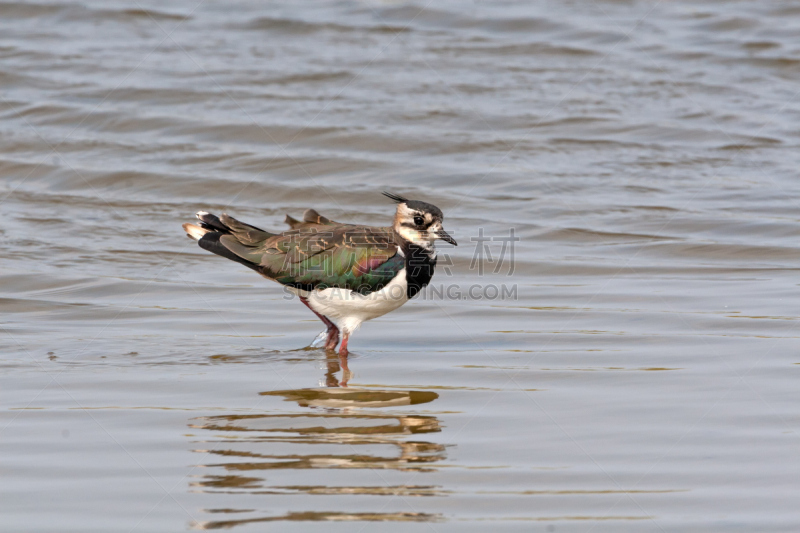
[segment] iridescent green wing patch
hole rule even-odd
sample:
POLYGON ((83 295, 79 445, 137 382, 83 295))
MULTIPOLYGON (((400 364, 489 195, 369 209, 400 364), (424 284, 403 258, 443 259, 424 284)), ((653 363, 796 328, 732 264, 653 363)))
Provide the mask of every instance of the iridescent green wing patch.
POLYGON ((391 230, 387 228, 373 228, 357 226, 338 226, 327 231, 297 232, 286 232, 280 241, 273 243, 283 253, 263 255, 261 263, 265 275, 284 284, 308 290, 335 287, 352 290, 366 295, 382 288, 391 281, 404 266, 403 258, 398 254, 391 230))
POLYGON ((286 221, 292 229, 277 235, 261 231, 223 215, 225 224, 230 228, 231 234, 220 237, 220 243, 238 257, 255 264, 263 275, 285 285, 308 290, 336 287, 366 294, 379 290, 388 284, 404 266, 404 259, 399 253, 392 229, 387 227, 380 228, 343 224, 329 220, 313 210, 306 210, 302 222, 287 216, 286 221))

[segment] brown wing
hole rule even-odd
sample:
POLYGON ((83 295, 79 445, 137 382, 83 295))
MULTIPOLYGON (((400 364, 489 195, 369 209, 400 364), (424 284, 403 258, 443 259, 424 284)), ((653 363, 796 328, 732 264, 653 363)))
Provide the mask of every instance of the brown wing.
POLYGON ((215 240, 214 246, 222 246, 221 250, 207 248, 214 252, 246 264, 263 275, 283 284, 308 290, 316 288, 337 287, 355 290, 365 294, 381 288, 390 282, 404 266, 404 258, 397 253, 397 246, 392 228, 363 226, 337 223, 322 216, 313 210, 307 210, 302 222, 289 218, 291 229, 280 234, 271 234, 241 223, 223 214, 219 220, 227 233, 215 233, 201 239, 201 247, 204 240, 215 240))

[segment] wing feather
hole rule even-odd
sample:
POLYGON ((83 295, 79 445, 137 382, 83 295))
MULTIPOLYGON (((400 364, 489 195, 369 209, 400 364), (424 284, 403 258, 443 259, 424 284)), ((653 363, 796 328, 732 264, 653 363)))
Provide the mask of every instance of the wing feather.
POLYGON ((334 222, 310 208, 304 214, 302 222, 287 215, 286 222, 292 229, 280 234, 270 233, 223 214, 218 218, 206 212, 197 213, 208 233, 200 239, 201 246, 227 258, 241 263, 282 284, 308 290, 336 287, 368 294, 386 286, 406 264, 403 256, 399 254, 392 228, 360 226, 334 222))

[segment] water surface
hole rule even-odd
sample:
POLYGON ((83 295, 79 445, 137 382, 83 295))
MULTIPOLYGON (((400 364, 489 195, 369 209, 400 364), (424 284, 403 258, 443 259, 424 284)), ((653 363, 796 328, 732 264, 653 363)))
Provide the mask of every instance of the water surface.
POLYGON ((0 2, 0 370, 0 513, 9 532, 173 531, 195 529, 310 531, 543 531, 576 532, 797 531, 800 525, 798 302, 800 123, 800 6, 792 2, 311 2, 122 1, 0 2), (386 225, 393 211, 382 189, 438 204, 459 247, 443 247, 435 289, 390 315, 366 324, 352 339, 349 377, 325 352, 303 349, 321 329, 320 322, 276 285, 198 248, 179 228, 199 209, 227 213, 271 230, 311 206, 334 220, 386 225), (500 265, 502 242, 472 239, 507 236, 512 228, 520 241, 500 265), (483 289, 505 285, 513 296, 480 299, 483 289), (472 260, 485 243, 494 262, 472 260))

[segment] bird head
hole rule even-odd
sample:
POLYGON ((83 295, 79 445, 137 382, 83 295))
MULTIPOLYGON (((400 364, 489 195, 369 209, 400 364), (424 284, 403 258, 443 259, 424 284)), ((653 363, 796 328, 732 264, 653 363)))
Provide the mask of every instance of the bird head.
POLYGON ((438 238, 456 246, 456 241, 442 228, 443 214, 439 208, 431 204, 416 200, 410 200, 395 194, 384 192, 384 195, 398 203, 393 223, 393 227, 397 235, 406 241, 430 250, 438 238))

